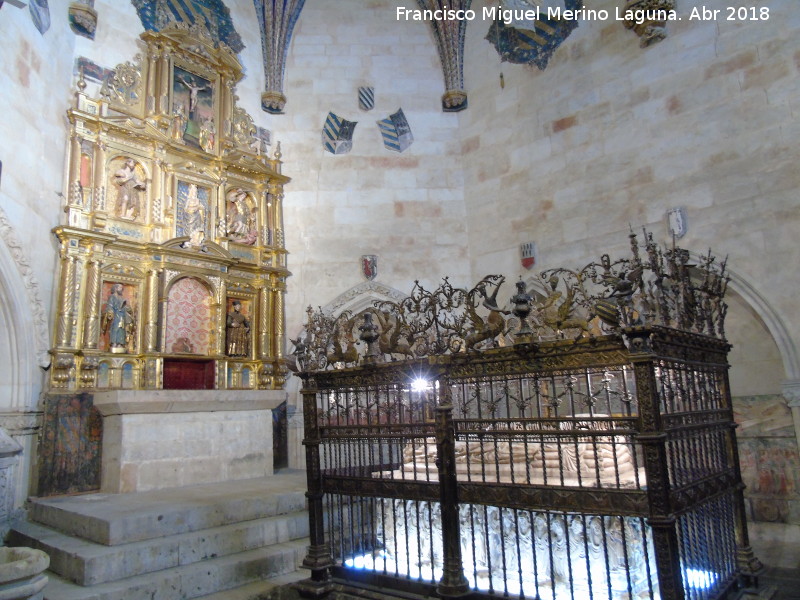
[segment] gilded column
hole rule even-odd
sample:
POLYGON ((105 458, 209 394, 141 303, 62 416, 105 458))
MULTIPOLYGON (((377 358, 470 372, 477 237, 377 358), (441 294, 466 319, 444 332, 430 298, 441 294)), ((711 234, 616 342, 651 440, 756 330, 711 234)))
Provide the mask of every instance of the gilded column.
POLYGON ((153 352, 157 351, 157 329, 159 302, 158 301, 158 294, 159 290, 158 279, 159 272, 157 268, 153 268, 148 272, 147 281, 147 307, 146 320, 144 332, 144 342, 145 352, 153 352))
POLYGON ((223 93, 221 94, 220 113, 220 117, 222 124, 222 132, 225 137, 232 135, 232 109, 233 83, 230 79, 225 82, 223 93))
POLYGON ((80 205, 82 200, 80 181, 81 142, 81 137, 73 130, 70 140, 70 157, 68 183, 68 203, 72 205, 80 205))
POLYGON ((148 54, 147 92, 146 93, 146 112, 147 116, 151 116, 156 112, 157 74, 159 53, 157 48, 151 48, 148 54))
POLYGON ((270 219, 273 230, 271 238, 272 245, 284 248, 283 219, 283 212, 282 208, 283 196, 283 189, 282 185, 274 184, 270 185, 269 196, 271 205, 270 210, 271 214, 270 219))
POLYGON ((56 339, 59 347, 64 348, 71 347, 71 343, 73 336, 75 313, 76 281, 75 283, 75 266, 76 258, 70 255, 65 251, 62 256, 60 290, 60 295, 58 319, 56 339))
POLYGON ((167 47, 160 56, 160 72, 159 70, 160 80, 159 113, 166 115, 170 115, 171 109, 168 104, 169 100, 169 95, 170 83, 169 79, 170 71, 170 51, 167 47))
POLYGON ((274 343, 272 356, 276 359, 282 359, 284 354, 284 306, 285 284, 281 278, 276 278, 276 282, 272 293, 273 301, 273 305, 272 309, 273 315, 273 333, 272 338, 274 343))
POLYGON ((93 260, 87 265, 87 274, 85 307, 86 315, 83 336, 83 347, 91 349, 96 349, 98 345, 99 333, 100 293, 100 275, 101 261, 93 260))
POLYGON ((105 171, 105 153, 106 145, 99 141, 95 144, 93 173, 94 175, 94 203, 93 210, 98 211, 106 211, 105 185, 104 177, 105 171))
POLYGON ((270 325, 272 321, 271 317, 273 309, 271 301, 271 289, 266 285, 260 289, 259 335, 258 356, 261 360, 269 360, 271 351, 271 342, 272 329, 270 325))
POLYGON ((210 330, 210 336, 208 353, 225 354, 223 347, 225 338, 223 327, 227 317, 222 313, 224 312, 223 305, 218 301, 211 304, 210 308, 212 323, 218 323, 221 325, 210 330))

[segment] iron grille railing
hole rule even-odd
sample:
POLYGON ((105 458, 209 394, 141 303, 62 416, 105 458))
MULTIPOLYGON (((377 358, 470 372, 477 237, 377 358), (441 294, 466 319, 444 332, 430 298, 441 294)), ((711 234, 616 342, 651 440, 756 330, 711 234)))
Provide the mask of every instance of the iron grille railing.
POLYGON ((304 563, 312 575, 301 587, 318 597, 339 581, 444 597, 499 595, 552 600, 717 600, 742 586, 756 586, 760 566, 748 542, 727 372, 728 345, 724 338, 726 267, 709 255, 695 258, 682 248, 659 249, 647 233, 642 257, 635 233, 630 233, 631 257, 613 261, 606 255, 578 271, 556 269, 543 273, 530 294, 522 280, 506 305, 497 299, 505 277, 489 274, 470 290, 455 288, 447 281, 431 292, 418 285, 402 302, 379 302, 358 314, 310 312, 305 334, 294 341, 296 366, 303 384, 311 546, 304 563))
POLYGON ((306 374, 304 388, 310 498, 319 500, 310 517, 322 523, 306 562, 321 582, 341 579, 447 595, 482 594, 548 599, 719 599, 754 577, 758 567, 747 542, 725 360, 727 345, 722 341, 662 328, 637 328, 625 334, 561 345, 561 350, 527 346, 496 349, 480 358, 462 355, 379 364, 306 374))

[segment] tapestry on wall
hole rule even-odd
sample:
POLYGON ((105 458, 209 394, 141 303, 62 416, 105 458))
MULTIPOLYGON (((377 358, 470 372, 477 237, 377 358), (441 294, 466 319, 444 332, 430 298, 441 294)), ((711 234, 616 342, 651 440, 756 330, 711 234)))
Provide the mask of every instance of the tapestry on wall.
POLYGON ((39 446, 39 470, 37 495, 42 496, 83 492, 100 489, 102 426, 102 417, 93 405, 93 399, 89 393, 63 395, 49 394, 45 396, 42 431, 39 446))

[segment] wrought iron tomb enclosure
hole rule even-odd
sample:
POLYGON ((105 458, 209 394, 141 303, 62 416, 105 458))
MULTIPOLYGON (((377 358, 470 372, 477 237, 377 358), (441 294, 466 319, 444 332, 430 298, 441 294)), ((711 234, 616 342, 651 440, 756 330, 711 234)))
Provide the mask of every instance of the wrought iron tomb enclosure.
POLYGON ((607 258, 579 272, 560 270, 543 274, 557 301, 543 293, 537 300, 520 283, 507 312, 496 303, 503 277, 489 275, 470 291, 452 288, 447 281, 432 294, 417 286, 406 304, 383 303, 361 314, 335 317, 311 313, 305 337, 295 342, 303 386, 311 544, 304 565, 312 570, 304 589, 320 595, 341 581, 442 597, 496 595, 549 599, 722 599, 741 587, 756 585, 760 564, 749 548, 727 374, 728 345, 723 336, 725 272, 710 256, 696 265, 680 249, 662 251, 647 237, 648 261, 639 261, 636 240, 631 236, 634 258, 611 263, 607 258), (364 347, 363 357, 354 352, 356 330, 364 347))

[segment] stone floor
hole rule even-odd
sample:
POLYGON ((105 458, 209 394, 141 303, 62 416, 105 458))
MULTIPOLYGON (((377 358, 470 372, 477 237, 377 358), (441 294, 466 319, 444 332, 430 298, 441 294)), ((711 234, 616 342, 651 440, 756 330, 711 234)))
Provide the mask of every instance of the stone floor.
POLYGON ((765 572, 760 578, 763 587, 772 585, 778 590, 772 600, 800 600, 800 526, 792 526, 770 523, 751 523, 748 527, 752 547, 756 555, 765 566, 765 572))

